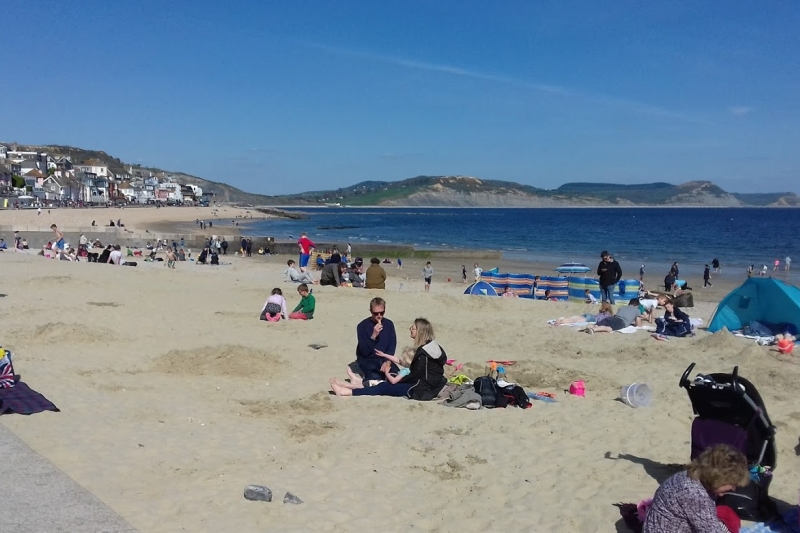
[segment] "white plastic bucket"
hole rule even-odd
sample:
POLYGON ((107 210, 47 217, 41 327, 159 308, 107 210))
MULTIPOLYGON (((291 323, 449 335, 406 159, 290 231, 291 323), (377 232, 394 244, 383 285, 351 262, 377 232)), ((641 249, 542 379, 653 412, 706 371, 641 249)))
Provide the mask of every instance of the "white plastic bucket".
POLYGON ((622 387, 620 391, 620 398, 622 402, 631 407, 646 407, 652 404, 652 390, 646 383, 634 383, 622 387))

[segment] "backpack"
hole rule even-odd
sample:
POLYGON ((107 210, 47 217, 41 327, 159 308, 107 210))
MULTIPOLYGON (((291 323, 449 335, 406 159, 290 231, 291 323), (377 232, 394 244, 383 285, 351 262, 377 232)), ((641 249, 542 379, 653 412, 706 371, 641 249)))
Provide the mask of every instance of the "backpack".
POLYGON ((498 391, 498 387, 495 379, 489 376, 483 376, 474 380, 474 389, 477 394, 481 396, 482 403, 483 407, 492 408, 496 406, 498 391))
POLYGON ((532 407, 527 395, 523 388, 518 385, 509 385, 500 389, 496 405, 497 407, 516 406, 525 409, 532 407))

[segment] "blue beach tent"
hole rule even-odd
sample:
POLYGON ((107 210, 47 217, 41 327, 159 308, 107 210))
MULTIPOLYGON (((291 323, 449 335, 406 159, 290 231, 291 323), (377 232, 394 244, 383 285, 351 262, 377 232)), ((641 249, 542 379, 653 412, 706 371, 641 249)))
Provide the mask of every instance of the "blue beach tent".
POLYGON ((467 288, 464 293, 469 295, 488 296, 498 296, 496 290, 488 283, 484 281, 479 281, 474 283, 467 288))
POLYGON ((725 327, 730 331, 739 330, 752 321, 775 324, 793 324, 800 329, 800 288, 772 278, 758 278, 754 277, 748 279, 739 287, 727 295, 719 304, 708 327, 708 331, 715 332, 725 327))

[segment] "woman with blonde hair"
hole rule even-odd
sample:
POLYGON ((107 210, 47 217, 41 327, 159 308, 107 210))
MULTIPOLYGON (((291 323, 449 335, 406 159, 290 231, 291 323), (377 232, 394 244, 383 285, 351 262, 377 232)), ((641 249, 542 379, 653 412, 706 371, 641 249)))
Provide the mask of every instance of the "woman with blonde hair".
POLYGON ((414 354, 409 366, 409 374, 390 378, 391 360, 386 354, 375 353, 388 360, 380 368, 388 380, 371 387, 364 387, 363 381, 357 376, 351 373, 351 384, 334 379, 330 381, 332 391, 338 396, 380 395, 400 397, 404 396, 419 401, 433 400, 446 384, 447 380, 444 376, 444 366, 447 360, 446 353, 436 341, 433 327, 427 319, 417 318, 409 329, 411 337, 414 341, 414 354))
POLYGON ((706 449, 683 471, 676 474, 663 483, 656 492, 652 504, 647 513, 644 523, 643 533, 727 533, 739 530, 740 520, 730 507, 716 505, 717 498, 748 483, 750 478, 747 460, 744 455, 729 445, 721 444, 706 449))

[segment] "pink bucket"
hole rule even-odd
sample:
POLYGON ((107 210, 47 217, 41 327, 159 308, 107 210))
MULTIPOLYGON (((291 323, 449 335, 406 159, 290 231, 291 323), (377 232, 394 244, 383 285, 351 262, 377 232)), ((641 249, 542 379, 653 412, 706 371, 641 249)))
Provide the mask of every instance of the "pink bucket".
POLYGON ((585 397, 585 382, 582 380, 578 380, 572 382, 569 387, 569 393, 578 396, 585 397))

